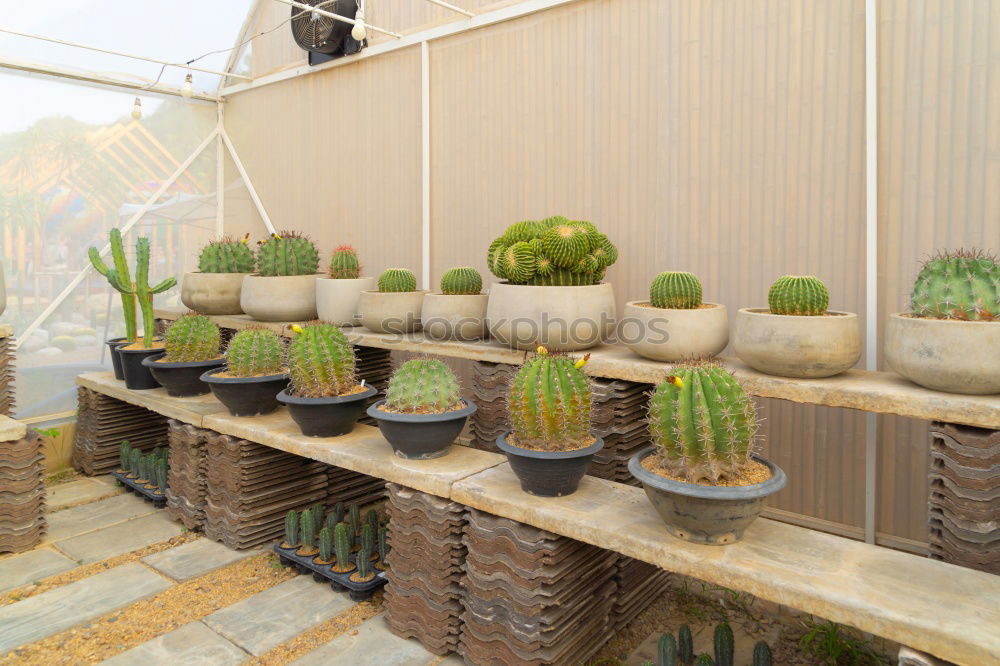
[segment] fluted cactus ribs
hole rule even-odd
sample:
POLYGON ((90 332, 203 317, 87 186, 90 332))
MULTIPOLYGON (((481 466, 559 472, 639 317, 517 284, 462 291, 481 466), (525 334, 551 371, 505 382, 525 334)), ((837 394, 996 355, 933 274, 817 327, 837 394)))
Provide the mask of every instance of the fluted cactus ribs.
POLYGON ((474 295, 479 294, 482 288, 482 278, 479 272, 473 268, 469 267, 457 267, 448 269, 442 277, 440 284, 441 292, 446 295, 474 295))
POLYGON ((378 290, 381 292, 411 292, 416 291, 417 284, 415 276, 409 269, 395 268, 390 268, 383 272, 378 279, 378 290))
POLYGON ((290 231, 283 231, 260 241, 257 253, 257 266, 258 274, 264 277, 310 275, 316 273, 319 262, 319 254, 314 244, 306 237, 298 232, 290 231))
POLYGON ((359 258, 355 249, 348 245, 341 245, 334 249, 332 254, 328 272, 329 277, 335 279, 358 279, 361 275, 361 267, 359 258))
POLYGON ((199 270, 204 273, 252 273, 256 265, 256 260, 252 251, 248 244, 250 234, 246 233, 242 239, 237 240, 227 237, 212 241, 202 249, 199 258, 199 270))
POLYGON ((511 420, 513 444, 525 448, 552 451, 568 451, 586 447, 594 441, 590 432, 592 398, 589 378, 580 370, 587 358, 575 362, 569 357, 548 354, 544 348, 539 348, 539 354, 525 363, 518 372, 511 384, 508 402, 511 420))
POLYGON ((289 344, 288 365, 292 390, 296 396, 314 398, 343 395, 353 390, 357 384, 355 373, 356 362, 353 348, 339 328, 331 324, 315 323, 303 327, 293 326, 292 330, 296 334, 289 344))
POLYGON ((487 264, 493 274, 513 284, 560 286, 591 285, 600 283, 607 268, 616 262, 619 253, 613 243, 591 223, 586 221, 573 221, 561 216, 555 216, 539 221, 523 221, 510 225, 503 235, 494 241, 488 249, 487 264))
POLYGON ((976 249, 939 253, 924 264, 914 284, 911 294, 912 311, 915 316, 943 319, 986 321, 1000 320, 1000 266, 994 257, 976 249))
POLYGON ((768 298, 771 314, 802 316, 819 316, 826 313, 829 303, 829 293, 825 285, 818 278, 811 276, 783 276, 774 282, 770 288, 768 298))
POLYGON ((285 366, 285 351, 284 344, 278 334, 266 328, 249 328, 238 332, 229 343, 226 354, 228 372, 235 377, 255 377, 273 375, 283 373, 285 366))
POLYGON ((451 369, 443 361, 432 359, 414 359, 406 362, 398 368, 390 380, 386 395, 385 408, 390 411, 402 413, 419 413, 426 414, 443 413, 463 406, 457 379, 451 369))
POLYGON ((287 548, 296 548, 299 544, 299 518, 298 513, 294 510, 289 510, 285 517, 284 526, 284 539, 283 546, 287 548))
POLYGON ((663 272, 656 276, 650 285, 650 304, 658 308, 685 309, 691 309, 699 307, 702 303, 702 287, 700 282, 694 274, 687 272, 663 272))
POLYGON ((165 334, 166 359, 172 362, 189 362, 210 360, 218 357, 220 349, 220 331, 217 325, 206 316, 190 313, 178 318, 167 330, 165 334))

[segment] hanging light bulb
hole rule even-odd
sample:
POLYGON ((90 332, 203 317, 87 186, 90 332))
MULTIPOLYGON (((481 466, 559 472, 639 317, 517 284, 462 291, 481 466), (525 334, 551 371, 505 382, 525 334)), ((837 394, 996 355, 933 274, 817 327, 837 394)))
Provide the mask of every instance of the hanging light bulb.
POLYGON ((356 13, 355 19, 356 21, 351 31, 352 38, 359 42, 365 40, 367 33, 364 21, 365 15, 363 11, 359 9, 356 13))
POLYGON ((136 97, 134 103, 131 115, 133 119, 138 120, 142 117, 141 102, 140 98, 136 97))
POLYGON ((181 89, 181 96, 185 98, 191 98, 193 95, 193 77, 190 72, 186 74, 185 81, 181 89))

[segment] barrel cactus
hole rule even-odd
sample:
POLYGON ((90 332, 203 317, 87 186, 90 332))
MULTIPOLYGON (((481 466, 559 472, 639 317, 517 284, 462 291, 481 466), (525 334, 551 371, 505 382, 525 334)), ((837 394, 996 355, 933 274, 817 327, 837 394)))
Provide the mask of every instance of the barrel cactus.
POLYGON ((182 316, 172 323, 165 333, 166 359, 172 362, 188 362, 205 361, 219 357, 220 349, 220 332, 218 327, 208 316, 190 313, 182 316))
POLYGON ((932 318, 983 321, 1000 320, 1000 267, 995 258, 981 251, 974 249, 940 253, 924 264, 915 282, 911 295, 912 311, 915 316, 932 318))
POLYGON ((550 451, 568 451, 586 447, 594 441, 591 432, 591 409, 592 398, 589 378, 581 371, 587 357, 575 362, 569 357, 550 354, 541 346, 538 355, 525 362, 511 383, 508 401, 512 430, 512 444, 525 448, 550 451))
POLYGON ((469 267, 457 267, 452 268, 445 272, 441 279, 440 286, 441 292, 446 295, 475 295, 479 294, 482 288, 482 278, 480 274, 476 269, 469 267))
POLYGON ((296 334, 289 344, 288 355, 288 367, 292 393, 297 396, 310 398, 329 397, 343 395, 353 390, 357 385, 355 374, 355 358, 353 348, 339 328, 331 324, 316 323, 301 327, 293 324, 292 329, 296 334))
POLYGON ((334 544, 335 560, 334 571, 340 573, 344 573, 353 569, 353 565, 350 560, 350 556, 353 546, 353 540, 350 534, 350 527, 345 523, 338 523, 335 528, 334 533, 334 544))
POLYGON ((591 285, 600 283, 607 268, 616 262, 618 253, 613 243, 590 222, 569 220, 560 215, 539 221, 523 221, 510 225, 502 236, 495 240, 488 249, 487 264, 493 274, 513 284, 562 286, 591 285))
POLYGON ((299 522, 299 518, 298 513, 294 510, 289 510, 285 517, 284 524, 284 536, 283 547, 290 548, 298 547, 299 542, 298 534, 299 522))
POLYGON ((749 462, 758 426, 754 405, 741 386, 727 370, 716 362, 702 361, 683 364, 672 369, 672 375, 658 385, 650 401, 649 410, 649 429, 661 466, 669 473, 693 484, 705 479, 711 482, 735 478, 749 462))
POLYGON ((202 249, 199 258, 199 270, 204 273, 252 273, 256 265, 256 258, 247 244, 250 236, 248 232, 242 239, 236 240, 226 237, 212 241, 202 249))
POLYGON ((279 276, 295 276, 316 274, 319 262, 319 254, 314 244, 307 238, 297 232, 283 231, 260 242, 257 253, 257 269, 259 275, 268 277, 279 276))
POLYGON ((734 634, 729 624, 724 622, 716 626, 713 637, 714 659, 716 666, 734 666, 734 634))
POLYGON ((696 276, 689 272, 668 272, 661 273, 655 277, 650 286, 650 305, 659 308, 682 309, 691 309, 698 308, 702 303, 702 285, 696 276))
POLYGON ((323 527, 320 531, 318 537, 318 541, 319 559, 326 563, 331 561, 333 544, 331 532, 327 527, 323 527))
POLYGON ((361 267, 359 258, 355 249, 348 245, 342 245, 335 248, 332 253, 328 272, 328 277, 335 279, 356 279, 360 278, 361 272, 361 267))
POLYGON ((390 268, 383 272, 378 279, 378 290, 381 292, 411 292, 416 291, 417 285, 416 278, 410 269, 390 268))
POLYGON ((829 303, 829 293, 825 285, 818 278, 811 276, 783 276, 774 282, 770 288, 768 298, 771 313, 781 315, 808 316, 819 316, 826 313, 829 303))
POLYGON ((285 346, 278 334, 268 329, 257 327, 241 330, 234 335, 227 348, 227 370, 233 377, 253 377, 279 374, 285 372, 285 346))
POLYGON ((403 413, 443 413, 463 406, 457 379, 451 369, 443 361, 432 359, 413 359, 406 362, 398 368, 389 381, 384 407, 388 411, 403 413))

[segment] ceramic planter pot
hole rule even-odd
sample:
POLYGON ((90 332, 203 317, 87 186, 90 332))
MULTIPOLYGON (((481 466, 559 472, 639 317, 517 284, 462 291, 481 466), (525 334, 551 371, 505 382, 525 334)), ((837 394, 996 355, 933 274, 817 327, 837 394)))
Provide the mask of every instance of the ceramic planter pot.
POLYGON ((108 339, 105 343, 108 347, 114 373, 115 379, 120 380, 124 380, 124 371, 122 366, 121 357, 118 352, 118 347, 127 340, 125 337, 118 337, 116 338, 108 339))
POLYGON ((2 260, 0 260, 0 316, 4 313, 6 306, 7 299, 6 294, 4 271, 4 266, 2 260))
POLYGON ((187 397, 205 394, 210 392, 210 387, 201 380, 201 375, 207 370, 221 367, 225 362, 223 358, 202 361, 180 362, 163 362, 159 360, 167 356, 164 352, 153 356, 149 356, 142 359, 142 364, 148 367, 154 379, 167 390, 168 395, 176 397, 187 397))
POLYGON ((361 324, 373 332, 395 334, 408 333, 421 329, 422 305, 426 291, 400 292, 363 291, 360 296, 359 305, 361 324))
POLYGON ((884 351, 887 364, 898 373, 913 382, 927 388, 952 393, 978 395, 1000 393, 1000 322, 945 320, 890 314, 885 333, 884 351))
POLYGON ((211 369, 201 374, 201 381, 206 382, 217 399, 224 404, 232 416, 251 416, 271 413, 279 406, 277 395, 287 386, 289 377, 288 373, 246 378, 216 377, 217 369, 211 369))
POLYGON ((569 495, 575 492, 593 457, 603 446, 603 439, 598 436, 591 446, 573 451, 556 452, 538 451, 522 448, 507 442, 509 431, 499 436, 496 441, 498 448, 505 453, 514 473, 519 479, 522 489, 529 494, 544 497, 557 497, 569 495))
POLYGON ((316 306, 318 318, 322 321, 341 326, 360 326, 360 321, 358 305, 362 291, 372 290, 376 289, 376 280, 373 276, 354 279, 337 279, 321 277, 316 280, 316 306))
POLYGON ((290 395, 286 388, 277 394, 277 401, 287 406, 291 417, 299 427, 303 435, 314 437, 332 437, 346 434, 352 431, 357 421, 363 413, 368 400, 376 394, 376 389, 369 386, 366 390, 352 395, 315 398, 307 398, 290 395))
POLYGON ((857 314, 830 310, 823 316, 774 315, 766 308, 741 308, 737 313, 733 338, 733 347, 736 354, 747 365, 765 374, 797 378, 816 378, 833 376, 849 369, 858 362, 861 352, 861 335, 857 314))
POLYGON ((766 465, 772 472, 772 478, 758 484, 738 487, 706 486, 667 479, 642 467, 642 461, 655 450, 649 446, 636 454, 629 460, 629 471, 642 485, 649 499, 672 535, 689 542, 711 545, 722 545, 740 541, 747 527, 761 514, 767 497, 781 490, 786 484, 786 476, 780 468, 764 458, 754 455, 754 459, 766 465))
POLYGON ((482 339, 486 336, 486 317, 488 298, 487 294, 463 295, 449 295, 434 293, 426 293, 423 302, 421 320, 424 333, 429 338, 436 340, 448 340, 471 341, 482 339))
POLYGON ((723 304, 704 303, 702 308, 686 309, 655 308, 647 301, 632 301, 625 304, 623 320, 619 321, 617 338, 635 353, 643 357, 659 361, 675 362, 694 357, 712 357, 720 353, 729 342, 729 331, 727 311, 723 304))
POLYGON ((257 321, 276 322, 311 321, 317 318, 316 301, 316 285, 318 274, 295 276, 272 276, 246 275, 243 280, 240 301, 241 309, 257 321))
POLYGON ((551 351, 571 351, 587 349, 599 344, 610 336, 614 328, 616 312, 614 293, 609 283, 585 286, 535 286, 495 283, 490 290, 487 311, 487 327, 492 337, 514 349, 533 350, 539 345, 544 345, 551 351))
POLYGON ((244 278, 251 274, 243 273, 216 273, 186 272, 182 278, 181 301, 187 307, 196 312, 208 315, 232 315, 244 313, 241 305, 241 294, 244 278))
POLYGON ((380 400, 367 409, 367 414, 376 420, 383 435, 389 443, 398 457, 409 459, 429 459, 441 457, 448 453, 451 445, 461 433, 467 420, 477 409, 475 403, 467 400, 465 408, 441 414, 401 414, 386 412, 379 408, 386 401, 380 400))
POLYGON ((161 386, 152 374, 149 367, 143 364, 144 359, 165 353, 163 346, 147 349, 125 349, 125 344, 119 344, 117 351, 120 357, 126 388, 133 390, 143 390, 157 388, 161 386))

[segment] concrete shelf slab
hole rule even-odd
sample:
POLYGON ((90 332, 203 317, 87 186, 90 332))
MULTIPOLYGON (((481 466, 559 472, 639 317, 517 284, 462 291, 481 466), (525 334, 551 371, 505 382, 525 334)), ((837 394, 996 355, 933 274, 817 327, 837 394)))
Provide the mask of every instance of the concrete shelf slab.
POLYGON ((126 388, 124 381, 116 380, 112 372, 88 372, 77 376, 76 384, 130 404, 146 408, 169 418, 177 419, 199 427, 203 418, 208 415, 225 412, 226 408, 211 394, 185 398, 172 397, 167 394, 166 390, 161 388, 138 391, 126 388))

